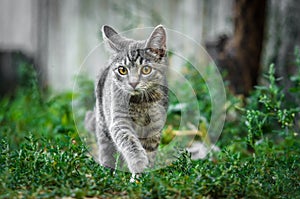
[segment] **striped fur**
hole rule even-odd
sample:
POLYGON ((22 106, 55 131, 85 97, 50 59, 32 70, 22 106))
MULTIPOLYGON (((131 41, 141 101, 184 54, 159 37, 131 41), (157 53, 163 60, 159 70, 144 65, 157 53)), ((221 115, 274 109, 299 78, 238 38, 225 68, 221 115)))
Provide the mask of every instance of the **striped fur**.
POLYGON ((108 26, 104 26, 102 30, 104 40, 108 48, 111 52, 111 57, 108 65, 99 76, 97 82, 95 91, 96 97, 96 104, 93 112, 89 111, 86 115, 85 123, 87 129, 91 131, 95 130, 99 152, 99 160, 102 165, 115 169, 116 159, 115 155, 118 151, 121 155, 130 172, 134 174, 143 172, 145 168, 150 167, 154 165, 155 155, 159 145, 161 136, 161 132, 165 122, 168 103, 168 93, 166 77, 167 66, 166 45, 166 34, 164 29, 161 25, 156 27, 148 39, 144 41, 137 41, 120 36, 115 30, 108 26), (125 67, 129 74, 123 75, 117 70, 120 66, 125 67), (152 69, 149 74, 142 73, 142 69, 145 65, 152 69), (133 82, 137 83, 136 87, 133 87, 133 82))

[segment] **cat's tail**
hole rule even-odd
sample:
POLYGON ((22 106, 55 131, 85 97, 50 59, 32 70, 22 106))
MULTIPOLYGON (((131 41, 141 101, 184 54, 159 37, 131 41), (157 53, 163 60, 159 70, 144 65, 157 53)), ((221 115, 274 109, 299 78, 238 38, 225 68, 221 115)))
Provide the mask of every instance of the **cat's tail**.
POLYGON ((95 125, 96 127, 96 121, 95 112, 93 111, 87 111, 85 116, 85 120, 84 121, 85 127, 89 132, 94 133, 96 132, 95 125))

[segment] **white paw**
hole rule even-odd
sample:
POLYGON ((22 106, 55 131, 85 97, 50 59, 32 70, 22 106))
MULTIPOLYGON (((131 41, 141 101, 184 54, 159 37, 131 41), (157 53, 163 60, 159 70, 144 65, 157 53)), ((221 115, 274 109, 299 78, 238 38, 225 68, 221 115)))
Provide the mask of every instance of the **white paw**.
POLYGON ((130 179, 130 183, 138 182, 139 175, 133 173, 130 179))
POLYGON ((131 161, 133 162, 128 163, 130 164, 130 171, 133 173, 142 173, 148 165, 149 163, 149 161, 146 155, 142 156, 137 159, 131 161))

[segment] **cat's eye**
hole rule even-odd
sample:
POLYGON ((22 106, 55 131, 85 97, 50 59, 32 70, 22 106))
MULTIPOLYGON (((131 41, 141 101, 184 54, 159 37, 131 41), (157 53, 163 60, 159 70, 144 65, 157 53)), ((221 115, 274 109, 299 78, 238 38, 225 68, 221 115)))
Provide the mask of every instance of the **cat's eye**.
POLYGON ((125 67, 121 66, 118 67, 118 72, 122 75, 127 75, 128 71, 125 67))
POLYGON ((143 66, 142 71, 141 69, 142 74, 147 75, 151 73, 152 69, 150 66, 146 65, 147 66, 143 66))

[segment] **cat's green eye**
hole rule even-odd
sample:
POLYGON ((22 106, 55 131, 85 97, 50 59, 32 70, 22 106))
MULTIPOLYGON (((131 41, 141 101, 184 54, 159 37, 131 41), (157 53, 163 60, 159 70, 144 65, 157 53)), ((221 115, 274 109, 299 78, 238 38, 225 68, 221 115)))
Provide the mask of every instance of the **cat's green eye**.
POLYGON ((147 66, 143 66, 142 71, 141 69, 142 74, 146 75, 151 73, 152 69, 150 66, 146 65, 147 66))
POLYGON ((127 75, 128 71, 125 67, 121 66, 118 67, 118 72, 122 75, 127 75))

